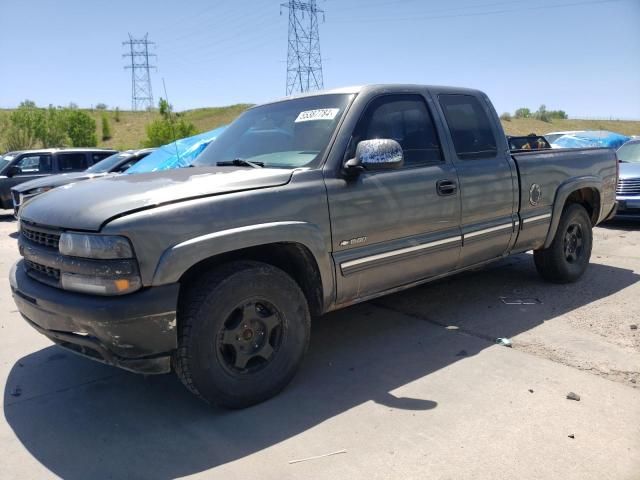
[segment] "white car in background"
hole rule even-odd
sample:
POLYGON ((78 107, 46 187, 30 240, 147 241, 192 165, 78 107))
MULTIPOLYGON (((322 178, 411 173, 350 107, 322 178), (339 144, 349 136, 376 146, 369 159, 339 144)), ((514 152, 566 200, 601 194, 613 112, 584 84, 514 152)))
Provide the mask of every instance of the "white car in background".
POLYGON ((556 132, 550 132, 546 134, 544 134, 544 136, 551 145, 552 148, 562 148, 558 146, 554 146, 555 139, 556 140, 562 136, 567 135, 573 135, 575 134, 585 132, 583 131, 558 131, 556 132))

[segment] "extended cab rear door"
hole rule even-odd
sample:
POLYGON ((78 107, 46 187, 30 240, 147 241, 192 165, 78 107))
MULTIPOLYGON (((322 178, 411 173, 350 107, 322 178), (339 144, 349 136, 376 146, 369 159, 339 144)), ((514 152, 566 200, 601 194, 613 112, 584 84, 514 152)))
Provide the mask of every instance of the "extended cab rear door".
POLYGON ((429 97, 417 91, 377 95, 368 101, 354 128, 346 133, 351 136, 345 151, 339 153, 343 161, 354 157, 357 145, 360 141, 378 138, 395 139, 403 148, 405 163, 401 169, 380 171, 364 171, 354 178, 326 178, 331 223, 333 255, 336 267, 337 301, 342 304, 450 271, 457 264, 461 246, 461 237, 459 228, 460 205, 455 168, 445 157, 441 143, 442 126, 437 129, 429 97))
POLYGON ((498 124, 498 118, 486 97, 481 94, 466 94, 445 92, 435 92, 436 101, 448 127, 450 155, 457 171, 460 183, 461 217, 461 226, 463 237, 463 244, 459 267, 465 267, 498 257, 506 253, 516 235, 517 226, 518 196, 517 172, 506 143, 502 130, 498 124))

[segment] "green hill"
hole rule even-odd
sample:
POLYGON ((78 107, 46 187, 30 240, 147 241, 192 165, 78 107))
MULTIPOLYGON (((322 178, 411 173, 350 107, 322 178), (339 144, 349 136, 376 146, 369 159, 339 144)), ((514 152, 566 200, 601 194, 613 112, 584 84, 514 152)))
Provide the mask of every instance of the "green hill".
MULTIPOLYGON (((577 130, 609 130, 628 135, 640 135, 640 121, 598 120, 580 120, 576 119, 556 120, 548 123, 532 119, 513 119, 509 121, 503 121, 504 129, 508 135, 526 135, 533 132, 543 134, 552 131, 577 130)), ((115 112, 111 110, 106 111, 110 120, 112 137, 109 141, 101 142, 101 122, 102 110, 85 110, 94 117, 96 121, 99 146, 116 148, 120 150, 140 147, 146 137, 145 126, 153 120, 160 118, 159 112, 141 112, 123 111, 119 112, 120 122, 115 122, 115 112)), ((199 131, 207 131, 229 123, 250 106, 248 103, 221 107, 204 108, 184 111, 177 114, 189 122, 193 123, 199 131)), ((2 125, 2 117, 6 118, 10 114, 11 110, 0 110, 0 125, 2 125)), ((0 142, 0 152, 2 147, 0 142)))

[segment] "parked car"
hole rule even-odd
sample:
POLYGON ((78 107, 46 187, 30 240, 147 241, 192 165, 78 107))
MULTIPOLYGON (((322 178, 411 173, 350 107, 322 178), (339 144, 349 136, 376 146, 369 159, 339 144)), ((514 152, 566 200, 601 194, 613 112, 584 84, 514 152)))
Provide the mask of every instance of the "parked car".
POLYGON ((162 146, 158 148, 143 161, 139 163, 127 171, 127 174, 132 174, 145 173, 166 170, 176 168, 188 167, 209 144, 216 139, 227 126, 222 126, 213 130, 197 134, 190 137, 183 138, 162 146))
POLYGON ((611 148, 616 149, 625 143, 630 140, 630 138, 615 132, 600 130, 594 131, 584 131, 572 134, 563 135, 555 140, 552 145, 555 148, 611 148))
POLYGON ((94 164, 84 171, 47 176, 19 184, 11 189, 14 211, 17 217, 21 205, 26 201, 34 197, 57 187, 84 180, 99 178, 106 175, 122 173, 134 165, 155 150, 152 147, 147 149, 131 150, 113 154, 94 164))
MULTIPOLYGON (((562 136, 567 135, 572 135, 581 133, 584 131, 558 131, 554 132, 550 132, 543 135, 549 143, 553 146, 553 145, 555 141, 556 140, 562 136)), ((556 147, 559 148, 561 147, 556 147)))
POLYGON ((617 155, 620 162, 620 174, 617 189, 618 208, 617 217, 640 217, 640 139, 628 141, 617 150, 617 155))
POLYGON ((262 401, 278 393, 294 377, 309 343, 311 317, 492 262, 508 255, 534 250, 535 267, 545 280, 560 283, 576 281, 588 267, 593 240, 592 228, 614 212, 618 161, 613 149, 546 150, 510 153, 498 116, 484 93, 469 89, 407 85, 378 85, 314 93, 253 107, 240 116, 188 168, 104 178, 53 190, 25 204, 21 212, 19 248, 23 258, 10 271, 10 286, 20 313, 32 327, 61 346, 96 360, 145 374, 175 371, 190 391, 211 403, 239 409, 262 401))
POLYGON ((11 188, 21 183, 42 177, 60 173, 76 172, 85 170, 90 166, 117 152, 110 149, 85 149, 75 148, 73 149, 48 149, 17 151, 8 153, 1 157, 0 164, 0 209, 9 209, 13 207, 13 201, 11 195, 11 188))

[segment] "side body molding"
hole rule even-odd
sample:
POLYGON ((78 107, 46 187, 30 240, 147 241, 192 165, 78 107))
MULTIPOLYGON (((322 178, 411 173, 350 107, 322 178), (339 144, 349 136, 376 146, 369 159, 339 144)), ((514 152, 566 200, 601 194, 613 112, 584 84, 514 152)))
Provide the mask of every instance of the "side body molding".
POLYGON ((162 255, 154 273, 152 285, 163 285, 177 282, 180 278, 189 268, 202 261, 217 255, 255 246, 279 243, 295 243, 306 247, 314 257, 321 277, 324 296, 324 302, 325 310, 335 301, 334 274, 333 264, 322 234, 319 228, 307 222, 295 221, 280 221, 251 225, 224 230, 207 234, 193 238, 178 244, 166 250, 162 255))
MULTIPOLYGON (((602 180, 594 176, 583 176, 570 179, 561 184, 557 189, 554 201, 551 224, 544 244, 544 248, 548 248, 551 244, 557 230, 564 206, 567 199, 573 192, 585 188, 594 188, 598 193, 599 199, 601 202, 602 194, 602 180)), ((597 209, 601 211, 601 205, 596 205, 597 209)), ((599 212, 599 219, 602 213, 599 212)))

